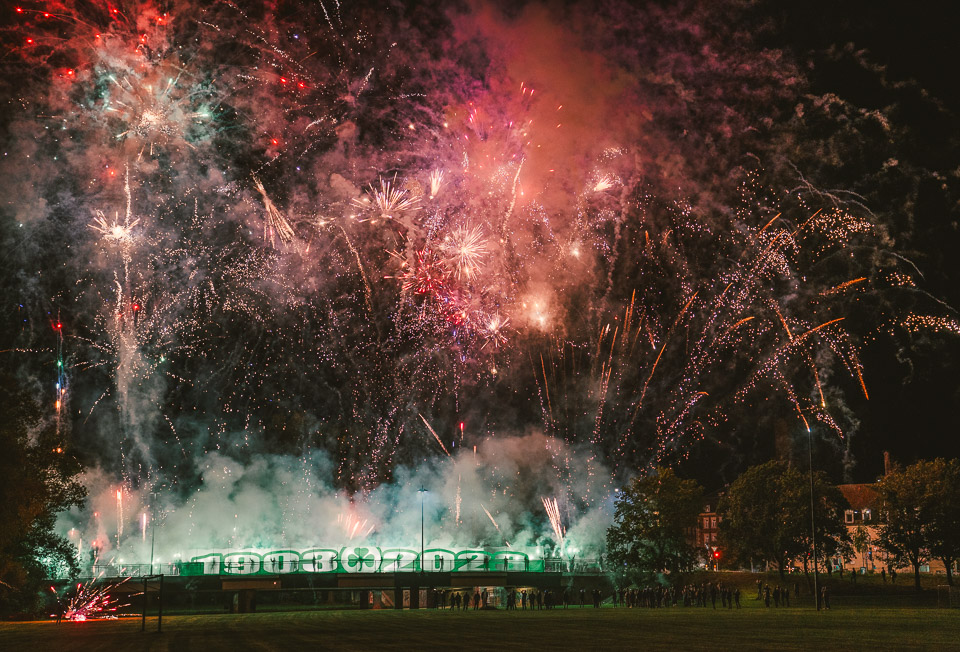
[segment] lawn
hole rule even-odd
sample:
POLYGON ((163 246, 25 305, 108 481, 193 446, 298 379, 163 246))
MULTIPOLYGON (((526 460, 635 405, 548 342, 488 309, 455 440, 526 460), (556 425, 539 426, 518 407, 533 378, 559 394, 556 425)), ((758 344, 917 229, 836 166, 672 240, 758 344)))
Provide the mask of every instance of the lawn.
POLYGON ((102 651, 164 650, 212 652, 253 649, 262 650, 509 649, 536 651, 548 649, 714 649, 815 650, 960 649, 960 609, 839 607, 819 613, 808 608, 766 609, 754 602, 739 611, 697 608, 639 609, 591 608, 529 612, 483 611, 456 612, 420 611, 336 611, 174 616, 164 617, 162 634, 156 634, 156 620, 147 621, 154 631, 141 634, 139 619, 57 624, 50 622, 0 623, 0 650, 102 651))

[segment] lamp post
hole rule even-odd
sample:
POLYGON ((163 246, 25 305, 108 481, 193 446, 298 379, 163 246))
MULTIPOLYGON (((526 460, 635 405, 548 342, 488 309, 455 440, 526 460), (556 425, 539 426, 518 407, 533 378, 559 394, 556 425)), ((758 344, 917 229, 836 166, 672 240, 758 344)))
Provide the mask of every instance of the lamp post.
POLYGON ((155 542, 155 526, 156 522, 155 511, 156 500, 159 495, 159 492, 154 491, 150 493, 152 498, 151 505, 151 545, 150 568, 150 574, 153 575, 155 542))
POLYGON ((814 594, 816 609, 820 612, 820 598, 818 584, 818 572, 817 553, 815 523, 815 517, 814 512, 815 508, 814 487, 814 483, 812 465, 812 435, 809 426, 807 427, 808 439, 809 481, 810 487, 811 521, 811 536, 813 556, 814 576, 814 594))
POLYGON ((418 492, 420 494, 421 510, 421 552, 419 560, 420 570, 421 576, 424 572, 423 564, 424 556, 424 493, 427 491, 422 484, 418 492))

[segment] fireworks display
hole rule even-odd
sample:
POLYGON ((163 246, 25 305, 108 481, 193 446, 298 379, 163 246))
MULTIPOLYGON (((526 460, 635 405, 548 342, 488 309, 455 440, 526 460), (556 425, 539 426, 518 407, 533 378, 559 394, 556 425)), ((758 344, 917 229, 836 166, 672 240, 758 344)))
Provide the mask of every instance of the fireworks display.
MULTIPOLYGON (((512 24, 486 11, 471 15, 327 1, 247 9, 245 3, 61 2, 18 6, 4 35, 11 64, 30 73, 20 89, 3 171, 16 198, 20 303, 31 324, 20 335, 34 359, 55 348, 56 417, 66 445, 90 467, 91 511, 117 515, 113 524, 77 511, 69 519, 87 540, 144 556, 156 526, 159 558, 196 546, 267 546, 319 536, 334 540, 380 540, 394 532, 419 532, 419 500, 425 500, 432 539, 499 545, 602 546, 604 510, 617 483, 653 465, 680 460, 701 440, 721 442, 734 431, 782 422, 793 428, 819 428, 841 442, 853 421, 841 406, 845 396, 869 397, 870 379, 859 357, 862 318, 851 328, 851 307, 861 298, 911 286, 911 268, 882 253, 889 243, 866 209, 798 183, 787 189, 769 183, 761 165, 736 166, 708 193, 678 185, 669 170, 672 136, 655 123, 640 91, 537 10, 512 24), (566 67, 544 61, 561 45, 584 55, 566 67)), ((957 332, 956 319, 913 314, 873 325, 957 332)), ((106 597, 89 595, 73 612, 107 609, 106 597)))
POLYGON ((118 611, 129 605, 121 602, 121 600, 111 596, 112 592, 125 583, 127 579, 113 583, 95 582, 103 578, 98 577, 85 583, 78 583, 72 593, 65 606, 63 616, 66 620, 80 622, 95 619, 106 619, 115 618, 118 611))

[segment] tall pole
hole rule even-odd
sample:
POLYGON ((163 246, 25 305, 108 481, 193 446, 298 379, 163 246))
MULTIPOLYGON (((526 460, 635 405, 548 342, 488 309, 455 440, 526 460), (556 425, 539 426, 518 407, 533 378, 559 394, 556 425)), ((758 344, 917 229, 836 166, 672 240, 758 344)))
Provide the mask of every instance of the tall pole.
POLYGON ((159 634, 162 630, 163 601, 163 582, 164 578, 162 572, 159 576, 158 616, 158 627, 157 631, 159 634))
POLYGON ((422 575, 424 571, 423 567, 424 551, 424 494, 426 490, 422 484, 421 487, 418 491, 420 493, 421 511, 421 552, 419 560, 420 572, 422 575))
POLYGON ((150 568, 150 574, 154 574, 153 573, 155 542, 155 527, 156 523, 155 512, 155 508, 156 500, 159 494, 158 492, 154 491, 150 494, 152 498, 150 514, 151 520, 151 545, 150 568))
POLYGON ((808 435, 809 477, 810 491, 811 519, 811 537, 813 553, 814 581, 814 595, 817 612, 821 609, 818 583, 818 564, 816 540, 815 521, 814 508, 815 510, 814 484, 812 464, 812 435, 809 425, 807 429, 808 435))

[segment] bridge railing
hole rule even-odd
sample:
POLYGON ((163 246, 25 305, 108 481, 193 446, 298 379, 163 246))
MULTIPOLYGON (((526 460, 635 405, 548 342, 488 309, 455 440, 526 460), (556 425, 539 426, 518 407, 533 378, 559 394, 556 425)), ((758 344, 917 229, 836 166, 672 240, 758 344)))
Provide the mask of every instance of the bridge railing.
MULTIPOLYGON (((89 570, 89 574, 81 572, 82 577, 138 577, 160 574, 171 576, 191 576, 233 574, 242 575, 305 574, 324 572, 313 568, 307 561, 288 563, 284 568, 274 567, 265 561, 252 573, 249 567, 239 563, 223 563, 215 567, 199 562, 171 562, 148 564, 128 564, 118 563, 96 564, 83 570, 89 570)), ((590 558, 578 559, 543 558, 531 559, 527 563, 510 560, 495 560, 479 561, 457 569, 438 567, 424 569, 428 572, 514 572, 555 573, 583 575, 597 575, 605 572, 603 560, 590 558)), ((400 563, 384 562, 364 573, 391 573, 420 572, 419 565, 404 567, 400 563)), ((332 572, 343 573, 348 571, 339 570, 332 572)))
POLYGON ((180 575, 183 568, 186 564, 178 562, 171 562, 167 563, 141 564, 125 564, 121 563, 105 564, 94 564, 91 569, 93 577, 139 577, 162 574, 169 576, 175 576, 180 575))

